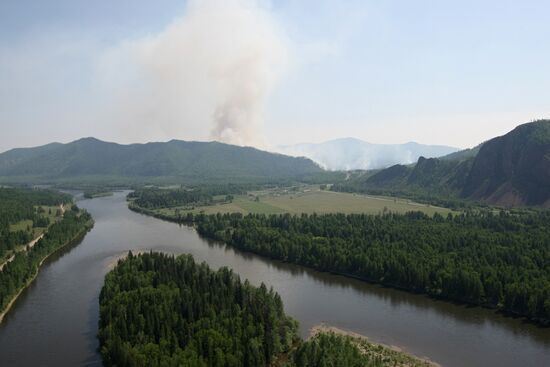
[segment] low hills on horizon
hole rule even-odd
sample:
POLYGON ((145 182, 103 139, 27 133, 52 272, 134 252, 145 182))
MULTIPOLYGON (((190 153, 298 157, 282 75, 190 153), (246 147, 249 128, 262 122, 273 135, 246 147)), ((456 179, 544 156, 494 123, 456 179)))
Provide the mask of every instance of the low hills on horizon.
MULTIPOLYGON (((93 138, 85 138, 65 144, 53 143, 33 148, 17 148, 0 154, 0 183, 60 183, 83 182, 100 183, 104 182, 137 183, 176 183, 197 184, 223 182, 246 182, 267 183, 290 182, 319 182, 334 183, 333 190, 395 195, 412 194, 429 197, 466 199, 504 206, 537 206, 550 207, 550 120, 538 120, 517 127, 507 134, 490 140, 473 148, 460 151, 445 146, 423 146, 439 158, 420 157, 414 164, 399 164, 365 174, 348 174, 327 171, 310 159, 267 152, 254 148, 237 146, 216 142, 190 142, 175 140, 166 142, 124 145, 106 142, 93 138)), ((344 139, 348 144, 354 140, 344 139)))

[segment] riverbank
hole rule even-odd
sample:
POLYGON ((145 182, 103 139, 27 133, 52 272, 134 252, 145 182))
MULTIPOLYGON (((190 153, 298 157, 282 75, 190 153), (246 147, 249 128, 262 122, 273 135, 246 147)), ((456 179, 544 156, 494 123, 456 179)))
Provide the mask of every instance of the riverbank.
POLYGON ((300 336, 306 339, 312 326, 324 323, 349 329, 369 337, 371 341, 397 345, 414 355, 426 356, 446 367, 481 367, 550 366, 550 329, 542 329, 514 318, 505 318, 480 308, 461 307, 416 295, 324 273, 254 255, 199 237, 192 227, 176 225, 128 210, 124 193, 117 193, 111 198, 78 201, 78 205, 93 215, 96 223, 82 242, 66 248, 45 262, 35 281, 20 297, 0 327, 0 352, 3 366, 78 366, 84 363, 91 366, 101 366, 101 359, 97 350, 98 298, 108 265, 117 255, 126 254, 128 250, 157 251, 174 254, 192 254, 197 262, 207 262, 212 268, 229 267, 253 285, 268 284, 280 294, 287 313, 300 322, 300 336), (56 343, 46 343, 53 335, 56 343), (30 349, 33 353, 20 353, 30 349))
MULTIPOLYGON (((31 249, 39 240, 43 238, 44 234, 45 233, 42 233, 36 238, 31 241, 22 247, 25 249, 31 249)), ((14 254, 4 262, 1 264, 0 265, 0 271, 2 271, 5 266, 9 263, 14 260, 18 252, 17 252, 14 254)))
POLYGON ((453 304, 478 307, 490 310, 504 317, 519 318, 538 326, 545 327, 550 326, 550 319, 546 318, 530 316, 520 312, 504 307, 502 302, 495 305, 487 301, 475 301, 462 297, 446 295, 441 293, 441 288, 439 291, 428 288, 424 289, 405 286, 384 278, 374 279, 328 268, 319 264, 305 264, 301 262, 290 261, 285 258, 275 256, 264 248, 258 249, 252 247, 244 248, 235 243, 231 243, 231 238, 224 238, 225 231, 221 231, 217 233, 207 233, 200 228, 192 215, 183 215, 177 216, 163 213, 141 207, 129 200, 128 205, 130 210, 166 221, 182 224, 195 228, 201 236, 210 240, 218 241, 240 250, 285 263, 289 263, 308 268, 314 270, 354 279, 365 282, 414 294, 424 295, 430 299, 447 302, 453 304))
POLYGON ((397 346, 371 342, 367 336, 348 330, 346 330, 325 324, 321 324, 311 327, 309 336, 307 340, 313 338, 322 333, 331 333, 344 336, 348 336, 356 340, 359 348, 365 353, 373 354, 372 351, 374 348, 376 356, 391 358, 396 362, 400 361, 403 363, 397 365, 407 366, 411 363, 418 365, 429 367, 441 367, 441 365, 433 361, 428 357, 420 357, 409 353, 397 346))
MULTIPOLYGON (((46 254, 39 262, 34 273, 30 277, 20 288, 14 295, 4 308, 0 313, 0 322, 1 324, 4 318, 10 310, 15 303, 19 297, 29 286, 36 278, 43 264, 48 258, 62 249, 76 242, 81 240, 89 230, 93 227, 94 223, 93 219, 91 219, 84 224, 80 231, 72 237, 56 248, 52 251, 46 254)), ((43 238, 42 237, 35 242, 36 243, 43 238)))

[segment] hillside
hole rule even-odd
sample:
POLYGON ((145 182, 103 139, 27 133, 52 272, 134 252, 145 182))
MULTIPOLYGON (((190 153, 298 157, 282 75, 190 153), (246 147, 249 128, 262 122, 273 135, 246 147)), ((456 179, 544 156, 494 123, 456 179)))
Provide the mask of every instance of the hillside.
POLYGON ((459 160, 458 161, 466 160, 470 158, 475 158, 483 145, 483 143, 471 148, 470 148, 462 150, 440 157, 440 159, 444 160, 453 161, 459 160))
POLYGON ((416 162, 420 156, 429 157, 441 157, 459 150, 452 147, 436 145, 425 145, 412 142, 401 144, 374 144, 353 138, 342 138, 315 144, 299 144, 279 147, 279 151, 284 154, 295 156, 303 156, 311 159, 319 164, 323 167, 329 170, 340 170, 373 169, 385 168, 397 164, 410 164, 416 162))
POLYGON ((100 177, 140 179, 150 179, 162 177, 173 177, 185 181, 240 179, 258 180, 267 179, 295 178, 322 172, 321 168, 308 159, 290 157, 279 154, 270 153, 249 147, 242 147, 214 142, 190 142, 173 140, 168 142, 124 145, 101 141, 94 138, 85 138, 66 144, 55 143, 35 148, 13 149, 0 155, 0 177, 5 181, 14 180, 57 181, 65 179, 90 179, 100 177))
POLYGON ((473 163, 462 192, 462 196, 503 205, 542 205, 550 208, 550 120, 544 120, 519 126, 511 132, 501 137, 495 138, 484 144, 473 163))
POLYGON ((495 205, 510 206, 537 206, 550 207, 550 120, 540 120, 519 126, 507 134, 490 140, 477 147, 438 159, 434 158, 428 159, 421 156, 414 167, 398 165, 386 169, 366 178, 359 178, 344 184, 335 185, 334 190, 367 192, 375 190, 384 190, 388 192, 413 193, 429 196, 448 196, 479 201, 495 205))

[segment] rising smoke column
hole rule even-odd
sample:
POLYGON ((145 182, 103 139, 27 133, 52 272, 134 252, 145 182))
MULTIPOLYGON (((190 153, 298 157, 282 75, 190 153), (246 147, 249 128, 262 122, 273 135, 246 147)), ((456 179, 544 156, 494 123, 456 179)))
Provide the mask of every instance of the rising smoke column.
POLYGON ((125 122, 124 128, 131 131, 142 130, 152 132, 161 129, 166 136, 204 139, 208 138, 238 145, 261 145, 260 128, 262 124, 266 99, 286 67, 287 57, 287 41, 266 4, 257 0, 192 0, 187 3, 184 15, 174 20, 164 31, 136 40, 123 43, 105 55, 98 70, 105 89, 115 91, 113 107, 113 120, 125 122))

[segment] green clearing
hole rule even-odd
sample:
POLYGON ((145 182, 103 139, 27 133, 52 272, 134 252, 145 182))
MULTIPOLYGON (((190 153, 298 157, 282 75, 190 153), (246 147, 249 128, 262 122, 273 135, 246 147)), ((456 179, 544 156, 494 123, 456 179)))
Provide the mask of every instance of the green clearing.
POLYGON ((28 227, 29 228, 32 228, 33 222, 33 221, 29 219, 30 220, 23 220, 13 224, 10 224, 10 231, 13 232, 22 231, 26 231, 28 227))
MULTIPOLYGON (((47 230, 47 227, 33 227, 33 221, 29 219, 27 220, 23 220, 13 224, 10 224, 10 232, 23 231, 27 231, 28 228, 31 228, 32 232, 32 237, 37 238, 47 230)), ((39 207, 43 209, 41 216, 49 219, 50 225, 59 221, 62 217, 57 217, 57 212, 60 208, 57 206, 46 206, 44 205, 39 207)), ((27 243, 22 243, 17 246, 12 250, 6 252, 2 258, 0 258, 0 264, 2 264, 15 253, 26 250, 27 243)), ((73 206, 70 204, 65 204, 65 210, 68 210, 73 206)), ((39 206, 35 206, 38 208, 39 206)))
POLYGON ((192 208, 184 207, 156 209, 155 212, 166 215, 184 214, 189 212, 210 214, 221 213, 240 213, 277 214, 288 213, 293 214, 310 213, 343 213, 347 214, 358 213, 376 214, 386 212, 403 213, 413 211, 422 211, 431 216, 437 212, 444 215, 452 211, 448 209, 421 204, 404 199, 370 196, 358 194, 324 191, 312 185, 298 190, 268 190, 252 192, 247 195, 236 195, 232 202, 192 208))
MULTIPOLYGON (((59 206, 44 206, 44 205, 40 207, 44 210, 40 215, 49 219, 50 223, 53 223, 60 218, 56 216, 59 206)), ((10 224, 10 232, 22 231, 26 231, 28 227, 32 228, 33 224, 33 220, 27 219, 29 220, 23 220, 16 223, 10 224)), ((35 236, 43 232, 43 228, 34 228, 35 232, 35 236)), ((38 206, 35 207, 38 208, 38 206)), ((70 206, 67 207, 70 208, 70 206)))

